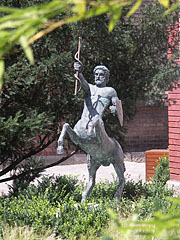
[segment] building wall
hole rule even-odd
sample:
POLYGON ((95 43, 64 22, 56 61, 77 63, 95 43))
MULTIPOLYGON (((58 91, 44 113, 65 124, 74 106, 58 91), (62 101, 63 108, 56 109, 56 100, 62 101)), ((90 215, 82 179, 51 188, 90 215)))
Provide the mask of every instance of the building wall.
MULTIPOLYGON (((169 158, 170 176, 170 180, 174 181, 180 181, 180 80, 178 85, 177 83, 177 88, 172 91, 168 93, 169 104, 168 111, 169 131, 169 158)), ((179 49, 179 44, 175 44, 177 39, 179 43, 179 23, 177 20, 175 27, 173 31, 169 32, 169 42, 172 46, 176 46, 177 50, 179 49)), ((171 58, 172 54, 168 48, 168 57, 171 58)), ((178 55, 177 59, 177 63, 180 64, 180 58, 178 55)))
POLYGON ((170 175, 170 179, 180 181, 180 88, 178 88, 168 93, 169 103, 168 111, 169 131, 169 157, 170 175))
POLYGON ((135 152, 133 151, 137 152, 144 151, 152 149, 167 149, 168 147, 168 107, 159 108, 157 107, 146 107, 143 102, 139 102, 138 105, 137 113, 135 117, 127 126, 128 130, 128 134, 126 136, 126 141, 127 147, 126 151, 135 152))

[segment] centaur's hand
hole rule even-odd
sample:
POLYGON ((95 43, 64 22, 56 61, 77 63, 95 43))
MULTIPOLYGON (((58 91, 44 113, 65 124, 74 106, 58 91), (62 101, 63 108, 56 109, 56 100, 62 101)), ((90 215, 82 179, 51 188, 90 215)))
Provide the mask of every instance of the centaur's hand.
POLYGON ((75 62, 74 65, 74 70, 80 73, 81 71, 82 73, 83 65, 79 62, 75 62))
POLYGON ((116 111, 116 107, 117 106, 113 105, 109 107, 110 110, 113 115, 115 115, 116 111))

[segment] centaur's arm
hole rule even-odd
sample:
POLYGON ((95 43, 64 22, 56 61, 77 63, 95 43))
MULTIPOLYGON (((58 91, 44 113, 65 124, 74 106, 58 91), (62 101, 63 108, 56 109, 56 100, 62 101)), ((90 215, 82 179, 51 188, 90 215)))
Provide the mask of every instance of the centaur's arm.
POLYGON ((117 112, 118 118, 121 126, 123 126, 123 112, 121 100, 120 101, 115 90, 113 88, 112 93, 111 100, 112 104, 109 108, 113 114, 117 112))
POLYGON ((90 93, 90 88, 88 83, 84 77, 82 73, 82 66, 79 62, 75 62, 74 65, 74 70, 78 72, 78 79, 80 82, 82 88, 85 92, 86 93, 90 93))

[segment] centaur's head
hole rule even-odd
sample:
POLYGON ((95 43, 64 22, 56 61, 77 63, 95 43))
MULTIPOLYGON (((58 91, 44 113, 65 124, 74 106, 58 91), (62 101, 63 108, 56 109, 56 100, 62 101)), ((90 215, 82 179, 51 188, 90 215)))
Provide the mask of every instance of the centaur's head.
POLYGON ((95 67, 93 71, 94 75, 95 83, 98 87, 102 87, 106 86, 106 85, 109 81, 109 77, 110 73, 107 67, 106 67, 102 65, 99 65, 95 67))

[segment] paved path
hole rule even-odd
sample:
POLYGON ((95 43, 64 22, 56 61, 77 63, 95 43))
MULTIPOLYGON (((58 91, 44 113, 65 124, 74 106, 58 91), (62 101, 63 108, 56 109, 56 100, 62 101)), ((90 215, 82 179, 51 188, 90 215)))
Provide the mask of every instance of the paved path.
MULTIPOLYGON (((43 174, 44 175, 52 175, 54 174, 55 176, 60 175, 69 175, 78 176, 78 179, 87 182, 88 180, 88 175, 87 164, 78 164, 74 165, 61 165, 47 169, 43 174)), ((141 163, 131 162, 125 161, 125 165, 126 169, 125 175, 126 181, 128 180, 132 180, 136 182, 139 180, 145 181, 145 163, 141 163)), ((108 166, 110 167, 104 167, 102 166, 98 169, 97 174, 96 180, 97 182, 106 180, 113 181, 114 177, 116 177, 116 174, 112 165, 108 166)), ((8 190, 7 183, 4 183, 0 183, 0 193, 4 192, 5 194, 9 191, 8 190)), ((8 184, 12 184, 11 180, 8 184)))

